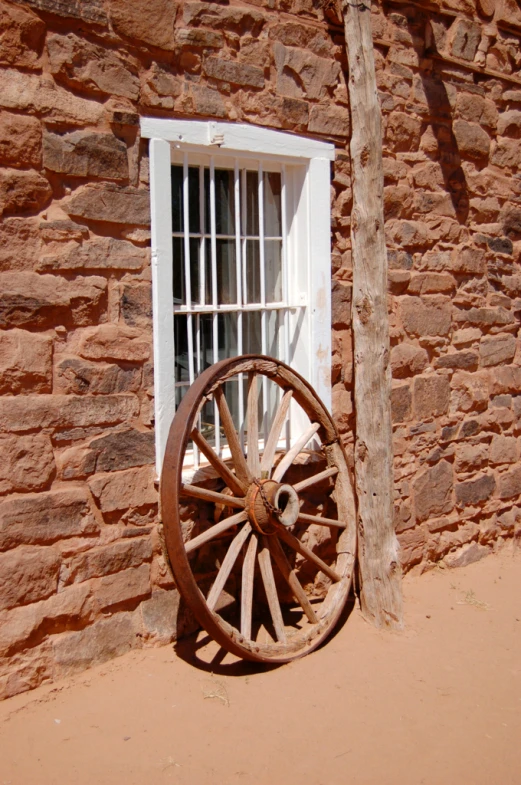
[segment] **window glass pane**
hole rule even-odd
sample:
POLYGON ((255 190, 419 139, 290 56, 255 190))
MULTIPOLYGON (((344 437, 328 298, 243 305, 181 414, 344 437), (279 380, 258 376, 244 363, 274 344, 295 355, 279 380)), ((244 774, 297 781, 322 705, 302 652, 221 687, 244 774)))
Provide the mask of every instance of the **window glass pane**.
POLYGON ((281 311, 267 311, 266 315, 267 325, 267 355, 277 357, 279 354, 279 339, 281 328, 280 320, 281 320, 281 311))
POLYGON ((242 318, 242 330, 243 354, 260 354, 262 349, 261 326, 261 312, 244 312, 242 318))
POLYGON ((219 342, 218 351, 218 359, 220 360, 231 357, 236 356, 238 347, 237 338, 237 314, 233 313, 229 314, 218 314, 218 338, 219 342))
MULTIPOLYGON (((184 260, 184 238, 178 237, 173 237, 173 297, 175 305, 186 305, 186 294, 184 260)), ((190 238, 189 242, 190 250, 190 269, 191 291, 191 304, 199 303, 199 287, 200 283, 199 272, 199 262, 200 240, 196 238, 190 238)))
POLYGON ((217 279, 218 299, 218 304, 235 304, 237 301, 237 286, 236 253, 235 240, 216 240, 217 279))
POLYGON ((260 279, 260 253, 258 240, 246 240, 246 283, 245 298, 247 303, 260 303, 261 298, 260 279))
MULTIPOLYGON (((171 166, 172 198, 172 232, 183 232, 184 228, 183 171, 183 166, 179 165, 171 166)), ((197 167, 189 167, 188 173, 189 201, 189 220, 190 232, 194 233, 198 233, 200 228, 199 221, 199 175, 197 167)))
POLYGON ((216 234, 235 235, 235 215, 234 172, 230 170, 219 170, 215 169, 215 176, 216 219, 216 234))
POLYGON ((245 196, 246 210, 246 235, 259 236, 259 219, 258 196, 258 172, 247 171, 246 176, 246 192, 245 196))
POLYGON ((210 314, 203 314, 199 316, 200 329, 200 347, 201 371, 213 364, 213 316, 210 314))
POLYGON ((281 220, 281 177, 280 173, 265 172, 264 176, 264 230, 265 236, 270 237, 281 236, 282 231, 281 220))
POLYGON ((186 315, 176 315, 174 319, 174 339, 175 361, 175 382, 189 382, 189 363, 188 340, 188 321, 189 317, 186 315))
POLYGON ((282 301, 282 269, 281 262, 282 240, 265 241, 265 282, 266 302, 278 302, 282 301))
POLYGON ((215 416, 214 401, 210 400, 205 403, 201 409, 199 429, 203 436, 212 444, 215 440, 215 416))
MULTIPOLYGON (((214 169, 215 185, 215 206, 216 234, 235 235, 235 207, 234 174, 233 170, 214 169)), ((205 233, 210 234, 211 230, 210 207, 210 170, 205 167, 204 174, 205 202, 205 233)))
POLYGON ((200 217, 199 213, 200 209, 199 200, 199 171, 197 167, 189 167, 189 221, 190 233, 200 233, 200 217))
POLYGON ((172 228, 173 232, 182 232, 183 201, 183 167, 178 165, 171 167, 172 205, 172 228))

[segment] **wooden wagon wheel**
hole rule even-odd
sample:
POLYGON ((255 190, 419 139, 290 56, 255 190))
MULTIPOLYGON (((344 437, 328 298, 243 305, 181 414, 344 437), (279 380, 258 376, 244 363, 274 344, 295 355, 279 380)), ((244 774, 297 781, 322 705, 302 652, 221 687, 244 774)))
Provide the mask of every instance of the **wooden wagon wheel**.
POLYGON ((328 636, 339 618, 349 591, 354 567, 356 539, 352 488, 345 455, 332 419, 310 385, 284 363, 267 357, 251 355, 217 362, 201 374, 183 397, 170 429, 161 480, 161 508, 167 549, 177 586, 201 625, 224 649, 248 660, 283 663, 312 651, 328 636), (263 450, 259 447, 259 391, 266 390, 266 378, 280 397, 263 450), (202 433, 201 413, 212 399, 217 405, 225 447, 220 457, 202 433), (280 450, 281 437, 290 405, 300 407, 309 420, 302 436, 288 449, 280 450), (237 430, 225 395, 231 384, 245 384, 246 414, 243 426, 237 430), (191 444, 205 457, 207 470, 195 471, 190 479, 183 475, 183 463, 191 444), (241 448, 241 433, 246 449, 241 448), (313 449, 305 449, 312 441, 313 449))

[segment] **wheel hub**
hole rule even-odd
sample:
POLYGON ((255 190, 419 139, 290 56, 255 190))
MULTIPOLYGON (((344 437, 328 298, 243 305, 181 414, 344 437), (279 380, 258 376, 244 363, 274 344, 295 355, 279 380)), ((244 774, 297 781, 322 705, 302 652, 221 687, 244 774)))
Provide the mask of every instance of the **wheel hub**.
POLYGON ((246 498, 246 510, 252 525, 259 533, 269 535, 274 534, 280 526, 288 527, 295 523, 299 514, 299 497, 294 488, 288 484, 284 484, 268 479, 266 480, 254 480, 250 486, 246 498))

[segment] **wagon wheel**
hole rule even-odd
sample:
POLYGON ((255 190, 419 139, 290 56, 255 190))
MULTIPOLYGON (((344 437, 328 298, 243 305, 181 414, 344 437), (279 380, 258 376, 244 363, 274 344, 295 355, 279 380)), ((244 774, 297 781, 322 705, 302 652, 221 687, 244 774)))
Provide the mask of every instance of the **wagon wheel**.
POLYGON ((177 586, 203 628, 226 650, 248 660, 282 663, 314 650, 330 634, 340 615, 349 592, 354 565, 356 540, 353 494, 344 451, 331 416, 308 383, 283 363, 268 357, 251 355, 218 362, 200 375, 183 398, 170 429, 161 480, 161 503, 166 545, 177 586), (259 399, 268 387, 279 397, 263 447, 259 427, 259 399), (290 405, 307 421, 302 434, 289 448, 280 449, 290 405), (203 414, 215 402, 219 415, 220 455, 204 435, 203 414), (226 395, 242 386, 246 415, 240 429, 236 427, 226 395), (198 451, 206 467, 189 472, 183 462, 198 451))

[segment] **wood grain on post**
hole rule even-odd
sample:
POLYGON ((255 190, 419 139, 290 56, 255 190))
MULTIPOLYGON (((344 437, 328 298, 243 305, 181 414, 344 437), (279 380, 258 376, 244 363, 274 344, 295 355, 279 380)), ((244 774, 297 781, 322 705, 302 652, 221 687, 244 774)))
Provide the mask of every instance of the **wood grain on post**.
POLYGON ((344 0, 344 23, 349 72, 348 85, 352 126, 350 147, 352 172, 353 206, 351 225, 353 269, 353 309, 352 314, 355 355, 355 397, 356 419, 355 472, 358 508, 358 526, 361 603, 364 616, 377 626, 403 627, 401 571, 393 522, 393 450, 390 400, 391 385, 388 312, 387 307, 387 260, 384 230, 381 114, 377 93, 371 24, 371 0, 344 0))

